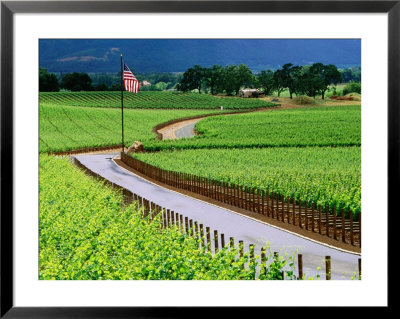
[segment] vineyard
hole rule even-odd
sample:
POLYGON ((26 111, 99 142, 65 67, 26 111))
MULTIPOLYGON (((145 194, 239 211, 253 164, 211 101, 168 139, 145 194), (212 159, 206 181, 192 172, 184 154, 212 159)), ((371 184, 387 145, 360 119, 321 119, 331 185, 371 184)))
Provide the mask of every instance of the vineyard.
MULTIPOLYGON (((256 255, 249 263, 249 253, 242 254, 238 247, 227 247, 212 255, 209 249, 201 248, 198 239, 187 236, 173 227, 165 229, 161 228, 162 223, 160 215, 152 220, 143 217, 143 212, 135 201, 130 205, 124 204, 122 195, 99 181, 89 177, 83 172, 73 167, 67 159, 57 158, 53 156, 41 155, 39 159, 40 193, 39 266, 39 280, 141 280, 146 279, 175 280, 220 280, 255 279, 257 266, 256 255)), ((285 279, 297 279, 293 274, 294 267, 293 258, 290 265, 285 259, 269 257, 270 262, 259 266, 260 271, 257 279, 280 279, 284 267, 290 267, 285 272, 285 279)))
POLYGON ((301 201, 323 206, 336 207, 337 213, 343 208, 348 216, 350 209, 356 218, 361 211, 361 106, 315 107, 281 110, 224 116, 216 116, 203 119, 196 124, 196 131, 201 134, 191 139, 151 141, 146 145, 146 149, 160 151, 155 154, 147 153, 133 155, 138 159, 161 168, 186 173, 272 192, 301 201))
MULTIPOLYGON (((125 92, 124 126, 126 147, 138 140, 143 142, 146 152, 133 154, 135 158, 163 169, 205 177, 224 183, 240 185, 291 198, 297 202, 334 207, 339 215, 342 208, 348 218, 350 210, 356 221, 361 213, 361 107, 356 105, 286 109, 272 109, 265 111, 220 116, 223 112, 220 108, 235 110, 269 107, 264 100, 217 97, 205 94, 177 94, 173 92, 142 92, 136 95, 125 92), (152 129, 161 123, 206 114, 217 115, 200 120, 196 125, 197 137, 175 140, 158 140, 152 129)), ((213 256, 204 249, 199 249, 199 242, 171 228, 161 229, 161 219, 157 217, 151 222, 143 216, 143 210, 134 201, 130 206, 125 203, 121 194, 74 168, 68 160, 42 154, 91 147, 104 147, 121 144, 121 127, 120 92, 82 92, 72 93, 61 92, 57 93, 40 93, 39 117, 40 189, 40 279, 208 279, 254 279, 257 264, 247 265, 237 249, 226 249, 213 256)), ((268 275, 257 279, 278 279, 286 262, 279 260, 268 268, 268 275)), ((294 211, 287 210, 287 215, 280 215, 289 222, 289 212, 293 213, 292 219, 296 221, 294 211)), ((290 271, 285 278, 290 279, 290 271)))
POLYGON ((177 140, 151 141, 144 146, 149 150, 205 148, 234 148, 257 147, 293 147, 316 146, 361 146, 361 111, 360 106, 337 106, 335 107, 313 107, 301 109, 287 109, 241 114, 230 116, 215 116, 204 119, 196 124, 196 129, 199 135, 194 138, 177 140))
MULTIPOLYGON (((39 149, 40 152, 53 152, 73 150, 78 148, 117 145, 121 144, 121 109, 115 109, 89 108, 57 105, 40 105, 39 110, 39 134, 40 138, 39 149)), ((125 140, 127 145, 130 146, 134 140, 139 140, 147 144, 148 141, 155 140, 156 135, 152 132, 152 128, 161 122, 164 122, 179 118, 204 114, 208 114, 220 111, 202 110, 133 110, 129 109, 124 111, 125 140)))
MULTIPOLYGON (((260 99, 244 99, 237 97, 217 97, 207 94, 186 93, 174 92, 148 92, 144 91, 137 94, 129 92, 124 92, 124 107, 130 108, 151 109, 219 109, 222 107, 225 109, 248 109, 272 107, 277 105, 260 99)), ((95 107, 121 108, 121 92, 40 92, 39 101, 41 105, 48 104, 54 104, 68 106, 95 107)))
POLYGON ((357 215, 361 210, 361 151, 359 147, 341 148, 320 147, 316 148, 306 147, 304 148, 275 148, 253 149, 223 149, 166 151, 155 153, 149 153, 135 154, 134 157, 160 168, 215 179, 222 182, 232 183, 275 193, 288 197, 294 198, 298 201, 313 203, 317 205, 342 208, 347 212, 351 210, 357 215))

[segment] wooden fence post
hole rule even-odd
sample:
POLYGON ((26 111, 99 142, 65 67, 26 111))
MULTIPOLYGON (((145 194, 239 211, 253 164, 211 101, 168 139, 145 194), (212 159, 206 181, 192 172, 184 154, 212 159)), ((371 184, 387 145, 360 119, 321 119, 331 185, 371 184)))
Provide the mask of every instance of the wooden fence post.
POLYGON ((327 204, 325 208, 326 216, 326 236, 329 237, 329 228, 330 224, 329 217, 330 214, 329 213, 328 205, 327 204))
POLYGON ((205 248, 204 239, 205 241, 204 233, 203 224, 200 224, 200 240, 202 249, 204 246, 205 248))
POLYGON ((250 244, 249 246, 250 262, 253 262, 254 263, 255 258, 255 254, 254 249, 255 245, 254 244, 250 244))
POLYGON ((255 193, 255 189, 253 186, 252 191, 252 200, 253 198, 252 203, 252 211, 255 212, 256 212, 256 206, 255 193))
POLYGON ((229 184, 228 182, 223 183, 225 184, 224 192, 225 194, 225 200, 226 204, 230 204, 230 199, 229 184))
POLYGON ((245 203, 244 201, 245 206, 245 210, 248 210, 247 194, 247 186, 245 186, 244 189, 245 203))
POLYGON ((209 251, 212 255, 211 249, 211 245, 210 232, 210 227, 206 227, 206 237, 207 245, 208 253, 209 251))
POLYGON ((274 218, 274 194, 275 193, 271 192, 271 197, 270 195, 271 203, 271 217, 274 218))
POLYGON ((162 212, 163 226, 163 228, 167 228, 167 213, 164 209, 162 212))
POLYGON ((199 241, 199 235, 198 224, 196 220, 194 223, 194 235, 197 241, 198 239, 199 241))
POLYGON ((306 200, 305 203, 305 228, 307 231, 309 227, 308 226, 308 204, 306 200))
POLYGON ((183 217, 183 215, 179 215, 180 226, 179 229, 182 233, 184 232, 183 217))
POLYGON ((298 204, 299 214, 299 226, 302 230, 303 227, 302 222, 302 215, 301 208, 302 202, 300 199, 298 204))
POLYGON ((217 248, 219 248, 218 245, 218 231, 216 230, 214 230, 214 242, 215 250, 215 254, 217 254, 219 249, 217 248))
POLYGON ((360 211, 358 215, 359 231, 359 242, 360 240, 359 244, 360 248, 361 248, 361 213, 360 211))
POLYGON ((240 194, 240 186, 238 185, 236 185, 236 204, 237 202, 236 206, 240 208, 241 207, 240 194))
POLYGON ((169 227, 173 226, 172 215, 172 211, 168 209, 168 227, 169 227))
POLYGON ((234 247, 234 237, 230 237, 230 248, 233 249, 234 247))
POLYGON ((312 226, 312 232, 316 231, 315 230, 315 226, 314 224, 315 216, 314 218, 315 212, 315 205, 316 204, 312 203, 312 214, 311 218, 312 226))
POLYGON ((264 265, 266 261, 266 248, 265 246, 261 248, 261 264, 263 264, 264 265))
POLYGON ((235 183, 234 185, 231 181, 229 185, 230 189, 230 205, 235 206, 236 206, 235 189, 235 183))
POLYGON ((322 207, 323 206, 319 205, 319 218, 318 222, 319 226, 319 234, 322 234, 322 207))
POLYGON ((303 278, 303 261, 302 254, 298 254, 298 263, 299 275, 298 280, 302 280, 303 278))
POLYGON ((193 236, 194 229, 193 228, 193 221, 191 218, 189 221, 189 236, 193 236))
POLYGON ((342 232, 342 240, 345 244, 346 242, 346 236, 345 219, 344 210, 342 207, 341 212, 341 216, 342 232))
POLYGON ((285 209, 284 204, 284 196, 282 195, 281 199, 281 203, 282 217, 282 222, 285 222, 284 213, 284 207, 285 209))
POLYGON ((174 211, 171 211, 171 226, 174 227, 175 227, 175 219, 174 216, 175 218, 174 214, 175 215, 174 211))
POLYGON ((264 190, 261 190, 261 194, 262 206, 262 215, 265 215, 264 200, 265 195, 264 190))
POLYGON ((253 279, 256 279, 256 274, 255 259, 254 244, 250 244, 249 247, 249 254, 250 256, 249 263, 250 261, 249 268, 251 271, 251 267, 254 267, 254 274, 253 279))
POLYGON ((227 199, 227 204, 231 205, 231 199, 232 201, 231 192, 231 187, 229 182, 226 183, 227 199))
POLYGON ((331 261, 330 256, 327 256, 325 257, 326 261, 326 280, 331 280, 331 261))
POLYGON ((333 215, 334 219, 333 221, 334 227, 333 226, 334 235, 333 237, 336 241, 337 239, 337 230, 336 226, 337 222, 336 209, 336 207, 333 207, 333 215))
POLYGON ((279 206, 280 198, 279 200, 280 195, 278 194, 276 194, 276 200, 275 198, 276 207, 275 211, 276 215, 275 213, 276 217, 276 220, 279 221, 279 206))
POLYGON ((224 235, 225 234, 221 233, 221 247, 222 249, 225 248, 225 240, 224 235))
POLYGON ((188 217, 185 217, 185 233, 188 234, 189 234, 188 219, 188 217))
POLYGON ((296 219, 295 204, 295 200, 296 199, 292 198, 292 204, 293 220, 293 225, 296 226, 296 219))
POLYGON ((351 245, 354 245, 354 239, 353 224, 353 213, 350 209, 349 218, 350 216, 350 241, 351 245))
MULTIPOLYGON (((243 241, 239 241, 239 253, 241 260, 244 256, 244 250, 243 241)), ((244 264, 243 262, 242 269, 244 269, 244 264)))
POLYGON ((240 201, 241 205, 240 208, 244 209, 244 202, 243 191, 243 187, 244 186, 240 185, 240 201))

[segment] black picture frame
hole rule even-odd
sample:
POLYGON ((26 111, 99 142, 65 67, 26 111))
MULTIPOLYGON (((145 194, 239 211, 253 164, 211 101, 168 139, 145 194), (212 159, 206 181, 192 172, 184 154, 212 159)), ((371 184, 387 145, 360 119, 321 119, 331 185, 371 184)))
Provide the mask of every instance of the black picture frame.
MULTIPOLYGON (((388 13, 388 19, 388 200, 388 212, 398 213, 395 200, 398 196, 399 182, 399 159, 400 129, 399 121, 400 63, 400 0, 392 1, 369 1, 361 0, 359 1, 1 1, 1 239, 1 275, 0 279, 1 289, 1 299, 0 318, 11 318, 164 318, 191 317, 192 309, 174 307, 164 308, 126 307, 79 307, 33 308, 15 307, 13 297, 13 150, 13 17, 15 13, 120 13, 135 12, 144 13, 148 12, 169 13, 205 13, 212 12, 221 13, 230 12, 253 13, 257 12, 284 13, 388 13)), ((216 314, 216 309, 196 309, 196 314, 216 314)), ((224 315, 228 315, 232 309, 223 308, 224 315)))

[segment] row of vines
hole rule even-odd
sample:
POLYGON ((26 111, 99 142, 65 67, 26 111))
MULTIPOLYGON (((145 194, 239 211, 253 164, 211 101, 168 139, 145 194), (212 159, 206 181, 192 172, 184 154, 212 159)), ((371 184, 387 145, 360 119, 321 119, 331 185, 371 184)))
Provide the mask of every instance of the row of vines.
MULTIPOLYGON (((276 104, 259 99, 244 99, 237 97, 217 97, 207 94, 186 93, 176 92, 148 92, 144 91, 137 94, 129 92, 124 92, 124 106, 130 108, 137 108, 150 109, 154 108, 169 109, 219 109, 222 107, 225 109, 244 109, 272 107, 276 104)), ((52 104, 89 107, 112 107, 121 108, 121 92, 110 91, 96 92, 40 92, 39 98, 40 104, 52 104)))

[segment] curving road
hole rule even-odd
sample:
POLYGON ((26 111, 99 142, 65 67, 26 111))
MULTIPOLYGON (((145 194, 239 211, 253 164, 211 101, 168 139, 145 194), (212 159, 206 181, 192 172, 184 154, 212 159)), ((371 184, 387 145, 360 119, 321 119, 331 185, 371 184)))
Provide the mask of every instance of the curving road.
POLYGON ((198 121, 191 123, 184 126, 176 130, 174 133, 176 137, 176 138, 191 137, 195 136, 195 131, 194 133, 195 126, 198 121))
POLYGON ((233 236, 236 242, 243 239, 245 249, 248 249, 249 244, 255 244, 258 249, 269 241, 272 251, 281 251, 280 255, 286 252, 291 256, 298 248, 298 252, 303 254, 304 273, 310 276, 315 276, 317 267, 321 267, 320 273, 323 280, 325 276, 325 256, 331 256, 332 279, 349 279, 357 269, 359 255, 345 252, 311 241, 261 222, 220 207, 184 195, 164 188, 148 181, 134 174, 115 164, 113 157, 118 154, 99 154, 95 155, 78 155, 74 157, 85 166, 112 182, 121 186, 161 206, 172 210, 199 222, 211 228, 211 235, 216 228, 220 233, 224 233, 226 242, 233 236))

